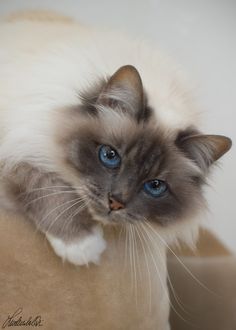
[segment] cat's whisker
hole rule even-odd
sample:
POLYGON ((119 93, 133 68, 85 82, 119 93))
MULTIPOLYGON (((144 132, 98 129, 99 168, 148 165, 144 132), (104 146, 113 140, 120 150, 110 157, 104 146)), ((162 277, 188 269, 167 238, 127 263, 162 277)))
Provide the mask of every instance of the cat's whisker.
POLYGON ((78 198, 77 198, 70 200, 58 205, 49 212, 48 212, 44 218, 40 220, 39 224, 41 225, 42 224, 47 220, 48 216, 49 216, 54 212, 60 208, 70 203, 73 203, 74 201, 78 201, 78 198))
POLYGON ((138 305, 137 296, 137 275, 136 262, 136 258, 135 241, 133 225, 131 224, 130 223, 131 237, 131 245, 132 255, 133 263, 134 279, 134 288, 135 298, 136 306, 138 305))
POLYGON ((61 230, 61 234, 62 233, 67 230, 68 226, 69 227, 73 220, 76 215, 86 207, 89 203, 89 201, 86 201, 84 204, 80 205, 65 223, 62 228, 61 230))
POLYGON ((128 232, 127 226, 124 226, 125 230, 125 256, 124 260, 125 259, 124 261, 125 269, 127 269, 128 261, 128 237, 127 230, 128 232))
MULTIPOLYGON (((142 227, 143 227, 143 231, 142 233, 150 254, 150 256, 152 260, 161 285, 163 289, 165 295, 167 299, 170 306, 173 310, 185 323, 193 325, 190 322, 184 318, 176 309, 172 303, 169 297, 168 289, 167 288, 161 277, 160 272, 157 265, 156 261, 151 248, 148 241, 150 241, 152 244, 152 240, 150 239, 150 235, 147 228, 145 227, 143 223, 141 223, 142 227), (146 234, 146 238, 145 236, 146 234)), ((156 253, 156 250, 155 251, 156 253)))
POLYGON ((146 221, 145 222, 145 223, 157 237, 167 248, 176 258, 178 261, 189 275, 203 288, 210 293, 214 295, 219 298, 219 295, 214 292, 210 289, 195 276, 190 270, 182 261, 175 253, 172 248, 168 245, 158 232, 154 230, 152 226, 146 221))
MULTIPOLYGON (((171 281, 170 277, 168 273, 168 268, 167 271, 167 280, 169 281, 170 287, 171 290, 176 301, 180 308, 184 313, 189 314, 187 310, 184 308, 184 304, 182 303, 180 299, 176 293, 171 281)), ((152 235, 152 231, 151 233, 149 229, 148 228, 147 233, 149 237, 150 241, 152 244, 155 250, 158 254, 159 258, 158 258, 160 262, 161 262, 163 267, 166 267, 166 265, 162 258, 158 245, 156 241, 152 235)))
POLYGON ((134 290, 134 276, 133 261, 133 257, 131 247, 132 247, 131 236, 131 231, 130 226, 132 225, 128 224, 128 243, 129 257, 130 263, 131 279, 131 289, 134 290))
MULTIPOLYGON (((149 302, 148 307, 149 315, 151 312, 152 297, 151 294, 151 276, 149 264, 145 247, 143 241, 143 239, 140 233, 140 231, 143 229, 138 225, 136 226, 134 226, 134 227, 137 232, 138 237, 141 245, 142 250, 144 255, 146 267, 148 275, 148 282, 149 302)), ((141 281, 141 278, 140 279, 141 281)))
POLYGON ((77 199, 77 201, 68 207, 64 209, 61 213, 59 213, 52 223, 51 223, 46 232, 46 234, 50 231, 57 221, 63 214, 74 206, 81 202, 82 201, 77 199))
POLYGON ((89 201, 87 200, 88 201, 84 200, 86 201, 81 201, 85 203, 83 205, 83 203, 77 208, 73 214, 69 219, 69 220, 74 218, 79 212, 89 204, 89 201))
POLYGON ((75 191, 83 191, 84 189, 80 187, 70 187, 67 185, 63 186, 51 186, 35 188, 30 190, 26 192, 21 192, 18 197, 19 198, 25 195, 28 195, 35 192, 40 191, 52 191, 65 188, 67 190, 62 190, 65 191, 71 191, 75 193, 77 192, 75 191))
POLYGON ((33 192, 44 190, 47 190, 45 191, 50 190, 61 189, 65 188, 67 189, 70 187, 66 186, 45 186, 47 187, 42 187, 34 188, 26 192, 22 192, 18 195, 21 196, 27 194, 29 194, 33 192))
POLYGON ((120 229, 118 239, 119 246, 120 245, 121 237, 124 231, 124 225, 122 225, 124 224, 120 225, 120 229))
POLYGON ((131 277, 131 289, 132 287, 132 276, 131 257, 130 242, 130 232, 129 223, 126 228, 127 230, 127 248, 129 263, 126 265, 129 265, 130 269, 131 277))
POLYGON ((36 233, 40 230, 40 226, 47 220, 48 216, 54 212, 58 209, 62 207, 63 207, 63 206, 75 201, 76 200, 78 199, 76 198, 77 199, 70 200, 65 202, 59 205, 58 205, 54 208, 48 213, 46 215, 43 219, 41 219, 36 227, 35 232, 36 233))
POLYGON ((138 252, 139 246, 137 236, 137 230, 138 230, 135 225, 133 225, 134 237, 134 241, 135 251, 137 262, 137 267, 138 275, 137 277, 141 279, 141 272, 139 260, 138 256, 138 252))
POLYGON ((55 192, 41 196, 34 199, 25 204, 25 207, 27 207, 33 203, 34 203, 44 198, 58 195, 63 194, 74 193, 75 195, 75 191, 58 191, 56 192, 55 192))
POLYGON ((122 258, 123 264, 123 273, 125 272, 126 268, 126 258, 125 253, 126 255, 126 250, 125 250, 126 248, 125 244, 126 240, 126 225, 121 223, 120 228, 118 239, 118 246, 119 250, 120 250, 124 251, 124 257, 122 258))
POLYGON ((182 302, 180 298, 176 292, 171 280, 170 275, 169 277, 168 269, 167 271, 167 278, 170 288, 171 291, 176 302, 180 308, 183 312, 190 316, 191 315, 187 308, 187 306, 182 302))
POLYGON ((159 278, 161 285, 163 289, 164 293, 166 296, 169 302, 169 295, 160 275, 160 273, 155 259, 151 248, 149 243, 150 239, 148 235, 147 236, 147 231, 145 227, 141 224, 143 231, 142 230, 141 234, 147 247, 154 266, 157 274, 159 278))

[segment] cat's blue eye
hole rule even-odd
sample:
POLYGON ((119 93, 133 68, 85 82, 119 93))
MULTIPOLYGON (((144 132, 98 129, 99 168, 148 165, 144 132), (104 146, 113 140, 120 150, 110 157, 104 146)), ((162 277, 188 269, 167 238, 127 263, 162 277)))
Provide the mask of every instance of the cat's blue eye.
POLYGON ((156 179, 154 180, 153 180, 145 182, 143 188, 145 192, 153 197, 160 197, 165 191, 166 193, 167 187, 167 183, 166 185, 165 181, 164 181, 156 179))
POLYGON ((106 145, 102 145, 99 149, 99 158, 101 162, 105 167, 113 169, 119 167, 121 163, 121 159, 119 155, 116 150, 111 147, 106 145))

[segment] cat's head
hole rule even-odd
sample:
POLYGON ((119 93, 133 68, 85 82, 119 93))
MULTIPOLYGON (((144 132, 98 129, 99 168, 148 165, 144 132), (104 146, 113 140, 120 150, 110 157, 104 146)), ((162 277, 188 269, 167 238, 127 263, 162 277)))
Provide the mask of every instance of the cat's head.
POLYGON ((189 128, 180 131, 163 128, 157 120, 153 110, 148 105, 147 100, 138 71, 133 66, 123 66, 109 80, 103 81, 94 89, 82 96, 83 104, 67 113, 70 118, 66 136, 63 141, 66 164, 79 179, 74 185, 81 187, 88 201, 88 208, 95 218, 110 223, 145 221, 155 222, 161 226, 166 226, 193 215, 201 208, 204 203, 202 188, 211 165, 231 148, 231 140, 227 137, 216 135, 203 135, 193 128, 189 128))

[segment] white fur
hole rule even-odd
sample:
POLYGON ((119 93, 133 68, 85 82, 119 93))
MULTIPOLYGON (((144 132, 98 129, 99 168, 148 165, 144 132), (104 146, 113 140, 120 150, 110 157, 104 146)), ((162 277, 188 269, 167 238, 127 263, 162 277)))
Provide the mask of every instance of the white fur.
POLYGON ((64 260, 68 261, 76 265, 88 265, 91 261, 91 263, 98 264, 100 259, 100 256, 104 251, 106 247, 106 243, 103 238, 103 234, 102 230, 99 226, 93 227, 92 233, 87 235, 83 238, 79 238, 79 239, 70 243, 67 243, 62 240, 51 235, 47 233, 47 237, 53 248, 56 254, 64 260))

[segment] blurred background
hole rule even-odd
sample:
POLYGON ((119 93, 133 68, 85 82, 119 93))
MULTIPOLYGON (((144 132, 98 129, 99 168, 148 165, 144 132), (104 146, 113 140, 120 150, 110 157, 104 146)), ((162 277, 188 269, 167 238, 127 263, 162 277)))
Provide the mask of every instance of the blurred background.
MULTIPOLYGON (((202 111, 203 126, 206 133, 221 134, 231 137, 236 142, 236 0, 228 0, 121 0, 117 1, 105 0, 94 1, 86 0, 0 0, 0 16, 6 15, 19 10, 32 9, 46 9, 55 10, 75 18, 81 22, 124 31, 129 34, 150 40, 182 66, 195 86, 195 96, 202 111)), ((215 169, 210 182, 211 187, 207 189, 207 196, 210 212, 206 216, 205 225, 213 231, 232 251, 236 251, 236 191, 233 190, 236 183, 236 153, 234 145, 232 149, 222 160, 219 167, 215 169)))

